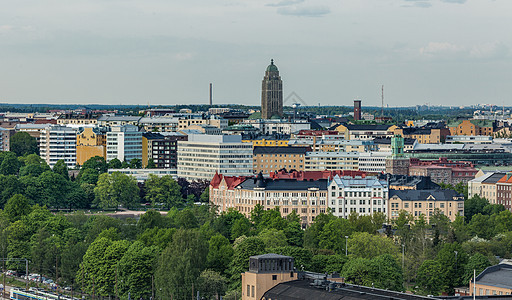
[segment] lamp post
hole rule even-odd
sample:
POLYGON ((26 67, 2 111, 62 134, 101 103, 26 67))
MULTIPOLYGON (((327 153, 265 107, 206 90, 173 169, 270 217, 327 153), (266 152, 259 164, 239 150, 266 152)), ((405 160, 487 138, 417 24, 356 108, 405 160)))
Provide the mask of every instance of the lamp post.
POLYGON ((347 257, 348 255, 348 236, 345 236, 346 242, 345 253, 347 257))

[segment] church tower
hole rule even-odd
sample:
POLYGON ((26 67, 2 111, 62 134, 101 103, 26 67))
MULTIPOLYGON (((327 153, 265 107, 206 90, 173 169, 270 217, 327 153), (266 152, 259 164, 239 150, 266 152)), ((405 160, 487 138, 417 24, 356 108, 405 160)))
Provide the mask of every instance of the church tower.
POLYGON ((262 83, 261 111, 261 119, 270 119, 274 116, 283 117, 283 105, 282 82, 281 78, 279 75, 279 71, 276 65, 275 66, 272 58, 271 63, 267 68, 262 83))
POLYGON ((410 159, 404 156, 404 138, 400 135, 394 135, 391 139, 392 156, 386 158, 385 165, 386 163, 386 173, 394 175, 403 175, 408 176, 409 174, 410 159))

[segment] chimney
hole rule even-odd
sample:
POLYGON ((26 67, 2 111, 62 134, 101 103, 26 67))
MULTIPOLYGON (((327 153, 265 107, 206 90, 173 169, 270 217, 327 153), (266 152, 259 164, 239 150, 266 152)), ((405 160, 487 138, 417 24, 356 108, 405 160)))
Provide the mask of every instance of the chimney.
POLYGON ((361 100, 354 100, 354 120, 361 120, 361 100))

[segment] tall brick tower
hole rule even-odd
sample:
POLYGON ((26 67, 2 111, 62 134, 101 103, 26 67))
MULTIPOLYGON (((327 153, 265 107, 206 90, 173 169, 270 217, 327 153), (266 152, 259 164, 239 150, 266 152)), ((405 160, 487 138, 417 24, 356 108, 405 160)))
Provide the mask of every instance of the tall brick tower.
POLYGON ((404 156, 404 138, 400 135, 396 135, 391 138, 391 142, 392 154, 391 156, 386 158, 386 173, 394 175, 409 175, 410 159, 404 156))
POLYGON ((279 75, 279 71, 276 65, 275 66, 272 58, 271 63, 267 68, 262 83, 261 111, 261 119, 270 119, 274 116, 283 117, 283 104, 282 81, 279 75))

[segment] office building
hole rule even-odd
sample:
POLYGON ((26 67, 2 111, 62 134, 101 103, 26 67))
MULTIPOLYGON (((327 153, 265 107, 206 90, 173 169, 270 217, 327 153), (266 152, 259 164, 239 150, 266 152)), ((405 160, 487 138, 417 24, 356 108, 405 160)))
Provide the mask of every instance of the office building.
POLYGON ((123 125, 121 126, 115 126, 111 127, 111 131, 107 133, 107 161, 110 161, 115 158, 119 159, 121 161, 125 161, 129 162, 133 159, 138 159, 142 160, 142 133, 139 131, 137 126, 131 125, 123 125))
POLYGON ((266 175, 273 171, 277 171, 282 169, 291 170, 303 171, 306 153, 310 149, 307 147, 294 147, 268 146, 264 147, 256 146, 253 151, 253 172, 256 174, 261 172, 266 175))
POLYGON ((211 180, 216 173, 232 176, 248 176, 252 175, 253 159, 253 150, 251 144, 242 142, 241 136, 237 135, 209 135, 193 134, 188 136, 188 141, 178 141, 178 176, 191 180, 202 179, 207 180, 211 180))
POLYGON ((142 167, 147 167, 149 160, 153 160, 156 168, 163 169, 177 169, 177 149, 178 141, 187 141, 187 136, 183 134, 175 132, 156 133, 152 132, 145 132, 142 137, 142 167))
POLYGON ((89 159, 93 157, 98 156, 102 157, 106 159, 107 128, 100 128, 96 127, 94 128, 88 127, 80 129, 76 136, 76 160, 77 164, 81 166, 85 162, 89 159))

